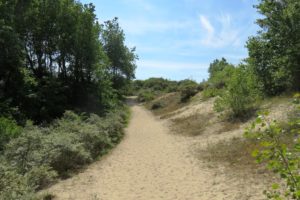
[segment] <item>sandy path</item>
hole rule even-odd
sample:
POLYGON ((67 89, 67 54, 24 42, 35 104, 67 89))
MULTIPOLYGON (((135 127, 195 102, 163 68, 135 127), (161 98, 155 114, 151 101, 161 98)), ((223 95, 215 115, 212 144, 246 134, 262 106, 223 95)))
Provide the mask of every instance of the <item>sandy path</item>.
POLYGON ((209 169, 202 163, 193 156, 189 149, 189 140, 185 140, 184 137, 168 134, 168 129, 163 122, 155 118, 151 113, 140 106, 134 105, 132 108, 132 118, 123 141, 107 156, 91 165, 84 172, 77 175, 72 178, 62 181, 48 190, 56 195, 57 199, 87 200, 91 199, 112 200, 154 200, 158 199, 169 200, 195 200, 228 199, 261 199, 250 194, 253 194, 252 187, 258 187, 258 185, 248 185, 244 187, 244 181, 229 177, 222 171, 222 167, 219 168, 209 169))

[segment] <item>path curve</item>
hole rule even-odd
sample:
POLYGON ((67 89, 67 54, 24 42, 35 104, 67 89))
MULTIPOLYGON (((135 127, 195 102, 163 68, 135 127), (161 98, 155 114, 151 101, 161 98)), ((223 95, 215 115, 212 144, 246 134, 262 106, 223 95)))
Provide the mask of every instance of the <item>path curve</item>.
POLYGON ((186 200, 231 199, 241 199, 241 193, 247 192, 233 189, 239 187, 239 182, 227 185, 215 183, 223 180, 224 174, 213 173, 208 169, 199 167, 199 161, 192 156, 188 149, 188 145, 184 142, 183 137, 179 137, 168 133, 168 127, 161 121, 155 118, 151 113, 140 106, 136 105, 132 105, 132 118, 126 132, 125 138, 114 150, 103 158, 90 166, 83 172, 69 179, 59 182, 48 190, 55 195, 56 199, 89 200, 154 200, 158 199, 169 200, 186 200))

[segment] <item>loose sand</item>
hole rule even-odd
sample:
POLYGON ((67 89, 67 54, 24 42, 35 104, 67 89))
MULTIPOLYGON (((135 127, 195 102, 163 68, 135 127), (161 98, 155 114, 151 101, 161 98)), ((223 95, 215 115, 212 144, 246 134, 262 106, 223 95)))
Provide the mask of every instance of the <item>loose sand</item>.
MULTIPOLYGON (((83 172, 69 179, 62 181, 47 190, 56 196, 56 199, 85 200, 95 199, 106 200, 154 200, 158 199, 167 200, 209 200, 234 199, 238 200, 249 199, 265 199, 261 193, 263 189, 263 184, 256 180, 252 180, 251 176, 246 177, 242 177, 226 174, 222 166, 218 166, 208 167, 207 163, 196 158, 191 150, 194 142, 191 138, 187 138, 179 135, 170 134, 168 127, 164 121, 156 118, 148 111, 141 106, 137 105, 132 105, 132 118, 126 132, 125 138, 114 150, 100 160, 91 165, 83 172)), ((199 137, 196 143, 201 143, 199 137)), ((205 143, 208 141, 204 140, 202 142, 205 143)))

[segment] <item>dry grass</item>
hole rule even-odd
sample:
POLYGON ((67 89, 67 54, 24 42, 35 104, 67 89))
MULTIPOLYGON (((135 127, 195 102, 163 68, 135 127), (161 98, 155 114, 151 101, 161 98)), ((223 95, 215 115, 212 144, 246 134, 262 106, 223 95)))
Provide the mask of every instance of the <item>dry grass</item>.
POLYGON ((207 130, 212 128, 213 126, 214 132, 213 130, 214 134, 221 134, 226 132, 235 130, 240 128, 241 122, 234 121, 230 121, 222 120, 218 119, 215 113, 196 113, 191 115, 183 117, 171 119, 172 125, 172 131, 178 134, 189 136, 195 136, 203 134, 207 130), (214 126, 214 124, 216 124, 219 126, 214 126))
POLYGON ((260 178, 268 179, 272 182, 276 179, 274 173, 266 169, 265 163, 258 164, 255 160, 251 155, 254 150, 259 148, 259 145, 255 141, 242 138, 234 138, 227 141, 226 140, 220 141, 215 144, 208 144, 208 147, 204 149, 200 149, 197 151, 197 157, 202 160, 204 160, 208 162, 210 166, 216 166, 221 165, 225 167, 227 173, 232 173, 242 175, 247 175, 251 174, 252 176, 256 176, 260 178))
POLYGON ((173 124, 172 128, 173 132, 184 135, 189 136, 193 136, 200 135, 205 129, 209 124, 210 119, 215 115, 212 113, 206 114, 202 114, 198 113, 196 114, 180 118, 178 118, 172 119, 173 124))
POLYGON ((257 148, 258 148, 258 143, 257 145, 254 141, 246 140, 242 138, 232 138, 232 139, 228 141, 224 140, 220 141, 215 144, 208 144, 207 148, 203 150, 203 149, 199 150, 199 157, 203 158, 208 161, 211 162, 219 162, 231 167, 238 167, 243 168, 246 166, 250 168, 258 166, 254 159, 251 155, 251 152, 257 148))
POLYGON ((181 97, 179 92, 175 92, 173 93, 169 93, 162 96, 156 99, 145 104, 145 107, 149 109, 150 110, 152 110, 155 115, 162 116, 162 118, 164 118, 163 116, 169 115, 171 113, 187 105, 187 103, 181 103, 181 97), (152 105, 156 103, 161 104, 161 107, 157 109, 152 109, 152 105))

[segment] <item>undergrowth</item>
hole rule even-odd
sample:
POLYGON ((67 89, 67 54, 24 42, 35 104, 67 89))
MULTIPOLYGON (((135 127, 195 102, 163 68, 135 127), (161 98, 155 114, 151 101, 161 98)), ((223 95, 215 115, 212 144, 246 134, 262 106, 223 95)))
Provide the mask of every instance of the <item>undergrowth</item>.
POLYGON ((18 137, 12 139, 5 145, 0 157, 0 199, 7 199, 11 200, 18 199, 35 199, 35 192, 52 184, 59 178, 66 178, 75 170, 79 169, 106 153, 120 141, 124 134, 123 130, 129 119, 129 112, 127 108, 123 108, 109 113, 104 117, 93 114, 88 115, 84 114, 80 115, 70 111, 66 111, 61 119, 58 119, 48 127, 41 127, 35 126, 30 123, 27 124, 18 137))

